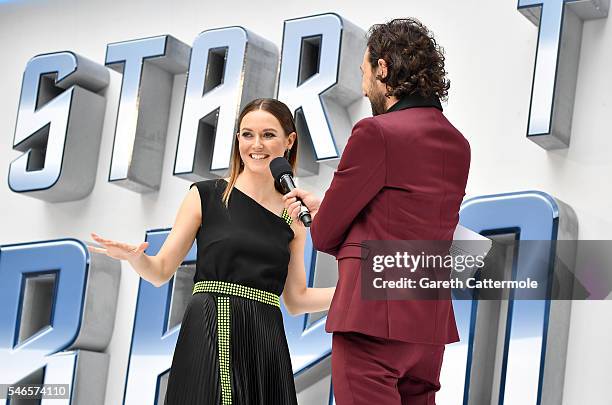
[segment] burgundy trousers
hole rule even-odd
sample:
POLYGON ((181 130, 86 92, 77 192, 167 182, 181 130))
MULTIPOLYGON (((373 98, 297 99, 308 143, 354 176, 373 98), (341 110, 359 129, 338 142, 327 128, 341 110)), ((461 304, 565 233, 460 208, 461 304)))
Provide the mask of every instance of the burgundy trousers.
POLYGON ((412 343, 390 340, 349 332, 333 333, 332 350, 332 382, 337 405, 435 405, 435 394, 440 388, 439 378, 445 345, 412 343))

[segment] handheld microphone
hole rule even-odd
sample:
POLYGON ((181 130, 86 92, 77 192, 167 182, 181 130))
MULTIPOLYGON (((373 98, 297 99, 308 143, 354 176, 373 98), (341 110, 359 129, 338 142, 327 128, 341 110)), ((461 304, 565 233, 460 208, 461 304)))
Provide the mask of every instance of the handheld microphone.
MULTIPOLYGON (((291 166, 287 160, 283 157, 277 157, 270 162, 270 170, 276 182, 280 184, 285 194, 296 188, 293 178, 293 174, 291 166)), ((310 213, 307 207, 303 204, 299 198, 300 204, 300 211, 298 215, 299 220, 303 223, 305 227, 310 227, 312 220, 310 213)))

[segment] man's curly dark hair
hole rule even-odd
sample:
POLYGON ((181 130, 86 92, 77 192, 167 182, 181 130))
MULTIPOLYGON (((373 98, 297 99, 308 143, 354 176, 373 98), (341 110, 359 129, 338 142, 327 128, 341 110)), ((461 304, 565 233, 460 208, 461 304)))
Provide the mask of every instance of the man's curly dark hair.
POLYGON ((377 59, 383 59, 387 63, 388 71, 386 78, 376 77, 383 83, 387 85, 388 91, 386 96, 394 96, 398 99, 406 95, 418 94, 424 97, 436 96, 442 100, 447 100, 450 82, 446 77, 444 65, 445 58, 443 52, 443 48, 438 45, 431 32, 418 20, 410 18, 404 19, 395 19, 384 24, 377 24, 371 27, 367 36, 367 44, 369 51, 369 60, 373 69, 378 68, 377 59))

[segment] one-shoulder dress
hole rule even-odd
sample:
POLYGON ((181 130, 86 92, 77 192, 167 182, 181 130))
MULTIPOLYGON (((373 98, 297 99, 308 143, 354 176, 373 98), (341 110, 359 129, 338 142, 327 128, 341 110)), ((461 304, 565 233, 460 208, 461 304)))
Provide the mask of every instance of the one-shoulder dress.
POLYGON ((232 189, 227 208, 222 201, 222 195, 227 185, 224 179, 194 182, 199 192, 202 206, 202 222, 197 234, 197 257, 194 290, 183 318, 168 380, 165 405, 272 405, 297 404, 291 363, 279 301, 287 275, 290 256, 289 243, 294 237, 286 211, 276 215, 236 188, 232 189))

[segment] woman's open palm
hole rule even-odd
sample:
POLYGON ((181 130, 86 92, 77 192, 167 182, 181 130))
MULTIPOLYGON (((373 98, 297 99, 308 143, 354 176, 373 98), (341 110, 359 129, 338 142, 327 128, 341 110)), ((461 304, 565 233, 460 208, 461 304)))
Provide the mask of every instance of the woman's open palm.
POLYGON ((103 246, 103 248, 87 245, 89 251, 92 252, 105 254, 110 257, 121 260, 127 260, 134 259, 142 255, 145 249, 149 246, 149 242, 144 242, 137 246, 124 243, 107 239, 105 239, 94 233, 91 233, 92 238, 101 245, 103 246))

